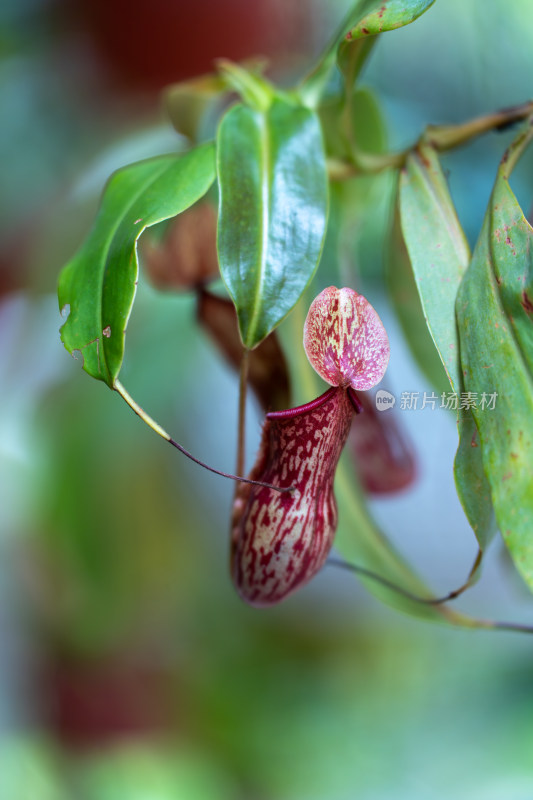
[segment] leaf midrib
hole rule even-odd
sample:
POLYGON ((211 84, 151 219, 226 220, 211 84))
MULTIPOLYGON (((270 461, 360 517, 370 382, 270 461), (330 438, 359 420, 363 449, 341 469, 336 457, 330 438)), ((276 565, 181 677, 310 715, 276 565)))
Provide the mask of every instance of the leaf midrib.
MULTIPOLYGON (((129 203, 119 216, 108 237, 103 251, 105 255, 102 260, 103 266, 99 289, 100 302, 97 315, 99 338, 103 329, 103 315, 102 317, 105 279, 110 266, 110 251, 115 237, 126 217, 142 194, 176 163, 177 156, 173 161, 164 163, 156 175, 151 175, 137 190, 133 195, 129 203)), ((138 262, 134 244, 148 225, 140 224, 138 231, 134 237, 131 244, 132 255, 138 271, 138 262)), ((115 378, 112 374, 107 358, 107 349, 106 342, 102 340, 102 352, 104 364, 110 378, 115 382, 115 378)), ((126 322, 128 321, 135 297, 136 288, 134 288, 134 294, 127 310, 126 322)), ((120 335, 126 334, 124 329, 120 335)), ((119 177, 120 173, 114 177, 119 177)), ((124 171, 128 170, 127 166, 124 171)))
POLYGON ((265 114, 258 112, 261 151, 260 170, 262 210, 259 216, 260 220, 260 229, 259 268, 255 287, 253 309, 248 327, 246 346, 250 348, 250 342, 254 341, 259 319, 262 293, 267 267, 268 240, 270 223, 270 183, 268 179, 271 162, 270 142, 265 114))

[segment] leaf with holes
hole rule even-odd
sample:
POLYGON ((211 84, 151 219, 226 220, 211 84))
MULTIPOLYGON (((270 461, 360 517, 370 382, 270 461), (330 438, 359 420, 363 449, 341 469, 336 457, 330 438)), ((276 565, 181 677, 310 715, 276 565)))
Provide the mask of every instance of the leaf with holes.
POLYGON ((175 216, 189 207, 207 192, 215 177, 214 146, 208 143, 184 155, 167 155, 134 164, 118 171, 111 177, 106 187, 100 210, 92 230, 79 252, 64 268, 60 276, 58 293, 60 308, 69 310, 69 315, 61 330, 61 338, 67 350, 82 357, 85 371, 113 388, 123 361, 126 329, 134 299, 138 274, 136 243, 145 228, 175 216))

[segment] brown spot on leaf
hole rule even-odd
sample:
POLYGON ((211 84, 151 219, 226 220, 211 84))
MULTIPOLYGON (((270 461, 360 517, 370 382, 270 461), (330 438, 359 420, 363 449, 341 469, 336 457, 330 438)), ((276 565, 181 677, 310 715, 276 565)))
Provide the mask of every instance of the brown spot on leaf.
POLYGON ((530 298, 527 292, 524 290, 522 294, 521 304, 525 311, 529 314, 533 313, 533 303, 530 298))
POLYGON ((111 337, 111 327, 108 325, 103 329, 102 334, 104 337, 109 338, 111 337))

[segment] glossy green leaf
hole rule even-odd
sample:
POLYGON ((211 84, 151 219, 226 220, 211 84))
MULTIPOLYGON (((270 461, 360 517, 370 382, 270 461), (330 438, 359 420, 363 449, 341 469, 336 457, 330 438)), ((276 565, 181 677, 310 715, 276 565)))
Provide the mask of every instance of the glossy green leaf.
MULTIPOLYGON (((427 325, 448 377, 452 389, 461 401, 463 389, 459 352, 459 345, 455 313, 455 304, 458 288, 470 258, 469 248, 457 217, 437 155, 429 145, 422 144, 409 155, 400 180, 400 205, 402 230, 427 325)), ((454 471, 458 495, 481 548, 485 548, 494 532, 493 516, 489 487, 484 475, 480 450, 476 441, 471 409, 458 407, 458 427, 460 443, 455 460, 454 471)))
POLYGON ((219 207, 218 250, 221 273, 237 311, 241 336, 245 347, 253 348, 268 335, 295 305, 312 276, 320 258, 326 226, 328 199, 326 167, 321 131, 316 113, 276 99, 269 109, 263 112, 240 105, 233 107, 224 117, 219 128, 217 144, 217 162, 219 182, 219 207))
POLYGON ((60 276, 58 293, 60 308, 70 312, 61 330, 62 341, 69 352, 82 358, 85 371, 113 388, 122 364, 125 342, 125 333, 134 299, 138 274, 136 242, 145 228, 176 215, 188 208, 207 192, 215 177, 214 147, 210 143, 182 155, 168 155, 137 163, 115 172, 106 186, 100 210, 92 230, 76 256, 66 265, 60 276))
POLYGON ((373 0, 361 5, 365 8, 363 14, 346 35, 347 40, 357 39, 396 29, 409 24, 418 19, 436 0, 373 0))
POLYGON ((517 567, 533 590, 533 233, 509 185, 508 178, 514 164, 533 137, 533 130, 529 122, 504 157, 500 166, 480 237, 471 262, 458 292, 457 310, 465 388, 477 396, 477 405, 473 412, 479 435, 484 469, 489 480, 496 517, 502 534, 517 567))

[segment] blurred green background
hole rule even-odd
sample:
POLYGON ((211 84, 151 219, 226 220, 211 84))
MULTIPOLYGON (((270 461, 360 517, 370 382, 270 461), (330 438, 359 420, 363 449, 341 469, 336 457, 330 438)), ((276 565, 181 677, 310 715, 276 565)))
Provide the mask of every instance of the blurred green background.
MULTIPOLYGON (((233 591, 228 572, 227 538, 232 486, 187 462, 142 425, 118 398, 83 373, 61 346, 55 288, 58 272, 89 229, 105 179, 119 165, 184 146, 163 116, 158 92, 167 84, 210 69, 213 58, 270 55, 278 77, 287 81, 305 69, 349 4, 332 0, 195 0, 153 0, 149 7, 137 0, 4 0, 0 9, 1 194, 0 215, 0 800, 440 800, 446 798, 529 800, 533 797, 533 646, 526 635, 453 630, 412 619, 377 603, 350 575, 327 568, 310 585, 278 607, 260 611, 244 606, 233 591)), ((533 22, 531 0, 437 0, 435 6, 413 26, 381 37, 362 81, 377 92, 387 123, 391 148, 414 142, 425 123, 453 122, 532 98, 533 22)), ((159 294, 143 283, 130 325, 123 381, 147 410, 196 455, 225 470, 233 466, 237 381, 195 323, 192 298, 159 294)), ((418 482, 404 494, 372 502, 372 509, 394 542, 439 591, 461 583, 475 552, 474 540, 455 497, 451 469, 456 441, 453 421, 444 412, 405 414, 418 457, 418 482)), ((354 222, 353 267, 366 276, 389 327, 393 356, 387 380, 397 391, 429 389, 409 356, 380 288, 387 187, 354 222)), ((494 133, 445 159, 452 192, 470 240, 475 242, 498 161, 510 136, 494 133)), ((495 542, 480 584, 458 605, 472 613, 532 622, 533 602, 495 542)), ((518 172, 515 189, 529 210, 533 177, 530 158, 518 172)), ((252 463, 260 429, 260 413, 250 402, 248 464, 252 463)))

